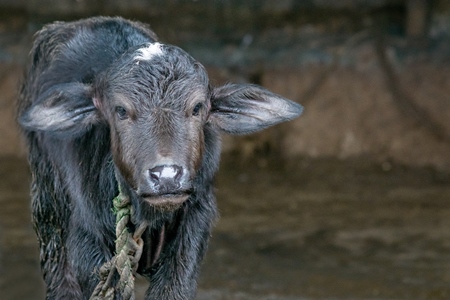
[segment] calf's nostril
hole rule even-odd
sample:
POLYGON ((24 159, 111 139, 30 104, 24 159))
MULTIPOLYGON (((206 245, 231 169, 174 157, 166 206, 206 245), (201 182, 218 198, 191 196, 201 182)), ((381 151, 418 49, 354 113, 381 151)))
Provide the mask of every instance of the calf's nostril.
POLYGON ((171 166, 173 167, 174 177, 175 180, 178 181, 180 180, 183 174, 183 170, 182 167, 175 165, 171 166))
POLYGON ((150 175, 150 179, 154 182, 156 183, 159 182, 160 174, 159 172, 155 172, 149 171, 150 175))

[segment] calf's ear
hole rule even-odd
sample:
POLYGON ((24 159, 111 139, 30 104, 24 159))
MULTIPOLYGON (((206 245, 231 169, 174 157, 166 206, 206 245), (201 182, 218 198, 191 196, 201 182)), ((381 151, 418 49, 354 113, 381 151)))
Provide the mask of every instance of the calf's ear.
POLYGON ((303 107, 299 104, 286 99, 259 86, 248 84, 231 84, 214 89, 211 101, 211 113, 208 121, 213 124, 223 131, 230 134, 245 134, 255 132, 285 121, 291 120, 299 116, 303 112, 303 107))
POLYGON ((23 128, 30 131, 43 131, 71 136, 81 134, 94 123, 98 120, 97 110, 92 99, 92 88, 88 85, 80 83, 65 83, 56 85, 41 94, 37 100, 20 115, 18 121, 23 128))

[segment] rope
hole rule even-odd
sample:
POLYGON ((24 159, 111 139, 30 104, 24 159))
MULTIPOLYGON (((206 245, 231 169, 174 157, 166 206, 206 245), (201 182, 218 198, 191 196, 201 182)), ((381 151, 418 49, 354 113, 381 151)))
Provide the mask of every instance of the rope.
POLYGON ((90 300, 114 300, 116 293, 120 294, 123 300, 135 299, 134 288, 135 273, 143 250, 143 241, 141 237, 147 225, 146 223, 141 224, 136 230, 133 236, 128 230, 127 225, 130 221, 131 213, 131 206, 129 198, 124 195, 119 186, 119 195, 113 199, 113 210, 116 216, 116 232, 115 255, 111 260, 104 263, 99 270, 99 274, 100 280, 90 298, 90 300), (116 271, 119 277, 115 287, 113 281, 116 271))

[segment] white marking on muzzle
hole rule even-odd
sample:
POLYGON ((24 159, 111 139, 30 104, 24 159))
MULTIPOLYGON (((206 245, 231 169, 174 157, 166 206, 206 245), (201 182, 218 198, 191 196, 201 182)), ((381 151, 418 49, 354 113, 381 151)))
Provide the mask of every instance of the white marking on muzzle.
POLYGON ((155 43, 150 44, 146 47, 141 48, 136 51, 140 51, 140 55, 136 55, 133 60, 139 60, 139 61, 143 60, 148 61, 155 57, 156 56, 160 56, 164 54, 160 43, 155 42, 155 43))
POLYGON ((171 167, 164 167, 161 172, 160 175, 161 178, 174 178, 176 176, 177 172, 177 170, 175 168, 171 167))

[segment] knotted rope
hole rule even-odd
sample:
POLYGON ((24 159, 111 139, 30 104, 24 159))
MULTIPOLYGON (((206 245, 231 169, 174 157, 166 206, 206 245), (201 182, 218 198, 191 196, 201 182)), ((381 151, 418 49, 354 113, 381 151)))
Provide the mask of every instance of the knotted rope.
POLYGON ((141 236, 148 224, 144 223, 137 227, 133 235, 128 230, 127 226, 130 221, 132 213, 132 207, 129 198, 124 195, 119 186, 119 195, 113 199, 113 210, 116 216, 116 232, 115 255, 111 260, 104 263, 99 270, 100 281, 94 290, 93 294, 91 295, 90 300, 114 300, 116 293, 121 295, 121 299, 127 300, 131 299, 135 299, 134 288, 135 273, 143 250, 143 241, 141 236), (113 282, 113 278, 117 271, 119 277, 118 281, 114 287, 113 282))

